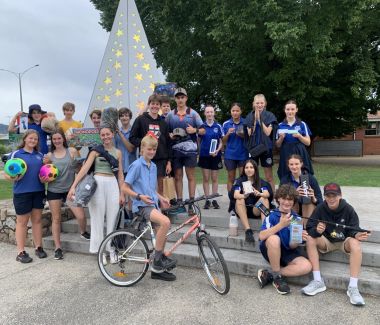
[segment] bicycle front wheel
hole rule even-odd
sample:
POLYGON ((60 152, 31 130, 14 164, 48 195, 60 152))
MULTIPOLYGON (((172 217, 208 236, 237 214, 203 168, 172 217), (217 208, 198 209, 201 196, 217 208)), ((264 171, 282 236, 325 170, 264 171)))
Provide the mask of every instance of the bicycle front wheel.
POLYGON ((145 276, 149 266, 149 252, 148 247, 144 239, 137 239, 137 236, 131 231, 121 229, 113 232, 106 236, 100 246, 98 253, 98 264, 101 274, 110 282, 115 285, 128 287, 137 283, 145 276))
POLYGON ((202 234, 198 239, 198 247, 201 264, 206 273, 206 274, 211 285, 217 292, 223 295, 228 293, 230 289, 230 281, 229 272, 223 256, 219 248, 210 237, 206 234, 202 234))

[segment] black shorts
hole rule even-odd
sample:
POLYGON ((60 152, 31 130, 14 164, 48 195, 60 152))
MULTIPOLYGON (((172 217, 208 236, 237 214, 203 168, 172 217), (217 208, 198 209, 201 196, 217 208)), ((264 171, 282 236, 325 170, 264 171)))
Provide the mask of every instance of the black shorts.
MULTIPOLYGON (((288 264, 296 258, 302 256, 299 251, 298 248, 289 250, 285 248, 281 245, 281 250, 280 265, 283 267, 287 266, 288 264)), ((269 262, 269 259, 266 245, 264 240, 260 246, 260 250, 264 258, 269 262)))
POLYGON ((60 193, 56 193, 49 191, 47 191, 47 193, 46 197, 48 201, 55 200, 62 200, 62 202, 66 202, 66 197, 67 199, 68 192, 60 193))
POLYGON ((162 177, 166 176, 166 168, 167 160, 164 159, 156 160, 153 159, 152 161, 156 164, 157 168, 157 175, 158 177, 162 177))
POLYGON ((44 191, 41 191, 37 192, 31 192, 16 194, 14 194, 13 199, 13 203, 15 207, 16 214, 19 215, 24 215, 29 213, 34 209, 43 209, 45 204, 45 193, 44 191))
POLYGON ((259 166, 259 160, 262 167, 272 167, 274 163, 273 162, 273 155, 272 150, 268 150, 270 151, 266 152, 259 156, 253 159, 259 166))
POLYGON ((197 157, 195 154, 194 156, 180 157, 174 157, 172 163, 172 169, 174 170, 181 169, 184 167, 195 168, 197 165, 197 157))
POLYGON ((226 168, 228 171, 233 170, 235 170, 240 167, 243 167, 245 160, 240 160, 224 159, 224 163, 226 168))
POLYGON ((223 167, 221 157, 219 156, 214 157, 212 156, 200 156, 198 161, 198 165, 200 168, 212 170, 218 170, 222 168, 223 167))

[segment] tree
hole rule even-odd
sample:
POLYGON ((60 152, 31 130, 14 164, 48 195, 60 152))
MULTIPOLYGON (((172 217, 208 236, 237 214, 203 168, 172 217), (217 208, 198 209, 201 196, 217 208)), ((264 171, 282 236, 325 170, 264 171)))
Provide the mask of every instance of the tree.
MULTIPOLYGON (((209 0, 201 1, 181 0, 173 1, 137 0, 136 3, 157 62, 167 74, 169 80, 187 88, 192 107, 197 107, 207 102, 215 103, 220 107, 224 115, 228 114, 230 103, 240 100, 248 112, 251 108, 252 97, 257 93, 265 93, 271 110, 281 119, 284 102, 295 97, 300 107, 299 116, 310 124, 314 135, 333 137, 348 133, 365 123, 368 110, 375 111, 380 108, 379 91, 380 59, 379 54, 379 32, 380 0, 335 1, 325 0, 234 0, 209 0)), ((118 1, 91 0, 102 13, 101 24, 107 31, 111 29, 118 1)))

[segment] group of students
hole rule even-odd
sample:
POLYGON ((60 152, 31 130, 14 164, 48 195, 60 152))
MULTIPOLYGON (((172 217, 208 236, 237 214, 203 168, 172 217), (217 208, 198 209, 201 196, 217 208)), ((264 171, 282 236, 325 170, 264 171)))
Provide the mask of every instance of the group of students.
MULTIPOLYGON (((254 237, 248 221, 250 217, 261 217, 262 228, 259 234, 261 252, 270 263, 272 271, 260 270, 258 276, 261 286, 272 281, 278 292, 283 294, 291 291, 282 276, 297 276, 308 273, 313 269, 314 280, 302 290, 306 294, 313 295, 326 289, 320 276, 317 247, 323 253, 337 248, 351 254, 351 278, 348 292, 352 303, 365 304, 356 286, 361 260, 360 241, 367 239, 367 232, 348 232, 344 229, 339 244, 331 244, 333 230, 322 222, 312 223, 316 216, 318 220, 349 214, 347 222, 358 226, 358 218, 352 208, 342 199, 339 186, 335 184, 335 193, 325 186, 324 201, 317 181, 313 175, 313 168, 306 148, 310 143, 310 130, 305 122, 298 119, 296 115, 298 109, 295 101, 288 101, 284 108, 286 119, 278 124, 275 116, 266 109, 265 95, 259 94, 254 97, 252 112, 243 120, 241 104, 235 103, 231 105, 231 118, 221 125, 215 121, 215 108, 209 104, 204 107, 205 119, 204 123, 196 111, 187 106, 187 91, 182 88, 177 88, 174 95, 176 107, 171 111, 169 99, 154 94, 149 97, 148 110, 137 117, 131 126, 132 113, 127 107, 118 110, 121 127, 115 131, 112 127, 101 123, 101 111, 95 110, 89 114, 94 127, 98 128, 102 144, 100 149, 90 150, 84 165, 75 173, 75 159, 79 154, 77 150, 68 146, 66 136, 70 128, 83 126, 72 119, 76 106, 66 102, 63 107, 65 119, 59 123, 59 128, 51 134, 51 150, 40 152, 40 144, 46 136, 40 126, 42 110, 38 104, 29 106, 30 129, 24 134, 19 149, 11 155, 24 159, 28 166, 26 175, 14 179, 14 203, 17 216, 16 236, 18 252, 17 260, 23 263, 31 262, 32 258, 25 252, 24 246, 28 219, 31 218, 36 254, 40 259, 47 256, 42 247, 41 215, 44 204, 46 179, 39 177, 39 170, 43 163, 51 162, 58 167, 60 174, 55 181, 47 184, 47 196, 53 219, 52 231, 56 248, 55 259, 63 259, 60 241, 60 209, 64 201, 73 199, 77 185, 88 172, 92 171, 98 187, 88 205, 91 218, 91 235, 86 232, 86 220, 83 207, 70 206, 78 220, 82 237, 90 240, 90 252, 97 253, 104 236, 104 216, 106 220, 106 234, 114 230, 119 206, 128 201, 129 209, 148 218, 157 225, 157 244, 152 265, 152 278, 170 281, 175 280, 175 275, 165 270, 175 267, 176 261, 165 256, 164 251, 166 233, 170 226, 170 219, 161 213, 159 207, 168 207, 169 201, 163 195, 163 177, 173 174, 175 178, 176 201, 171 203, 180 203, 183 199, 183 174, 185 169, 190 200, 195 197, 195 169, 198 165, 202 170, 204 194, 210 195, 209 182, 211 177, 212 194, 217 193, 218 183, 218 170, 222 168, 222 152, 224 152, 224 163, 228 173, 228 189, 231 202, 230 207, 239 217, 246 231, 246 240, 253 243, 254 237), (309 256, 309 261, 300 255, 295 245, 289 245, 289 224, 300 218, 298 214, 311 219, 303 223, 305 228, 303 235, 309 256), (281 182, 276 194, 272 170, 274 144, 280 148, 280 163, 278 174, 281 182), (269 209, 274 197, 279 207, 267 216, 255 206, 259 201, 269 209), (300 176, 306 173, 309 177, 310 185, 306 193, 302 186, 300 176), (247 181, 251 183, 252 192, 246 195, 243 184, 247 181), (265 180, 259 177, 258 163, 264 168, 265 180), (236 170, 241 174, 236 180, 236 170), (305 196, 310 197, 308 201, 302 200, 305 196), (140 157, 135 154, 139 147, 140 157)), ((204 209, 220 208, 218 201, 205 201, 204 209)), ((117 261, 111 250, 109 259, 112 264, 117 261)), ((194 209, 190 205, 188 213, 193 215, 194 209)), ((9 129, 15 131, 14 120, 9 129)), ((184 212, 180 207, 177 212, 184 212)))

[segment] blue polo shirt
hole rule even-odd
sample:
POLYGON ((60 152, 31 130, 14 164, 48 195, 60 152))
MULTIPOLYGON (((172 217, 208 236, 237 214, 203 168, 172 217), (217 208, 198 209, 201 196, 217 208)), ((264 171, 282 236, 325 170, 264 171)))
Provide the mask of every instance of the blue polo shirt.
MULTIPOLYGON (((277 132, 276 137, 277 140, 279 137, 279 130, 295 130, 303 136, 311 136, 311 132, 307 124, 304 122, 298 119, 297 118, 295 122, 293 125, 289 125, 287 121, 285 119, 283 122, 279 123, 277 132)), ((286 134, 284 139, 284 143, 292 143, 301 142, 291 134, 286 134)))
MULTIPOLYGON (((261 230, 265 230, 275 226, 279 223, 281 216, 281 212, 277 209, 272 211, 271 212, 266 218, 265 217, 263 224, 262 222, 261 230)), ((289 244, 290 238, 290 225, 287 227, 285 227, 280 230, 277 234, 280 238, 281 244, 284 248, 290 250, 289 244)), ((295 212, 291 211, 292 219, 291 223, 294 223, 299 224, 301 220, 301 217, 297 214, 295 212)), ((260 241, 260 246, 263 247, 265 241, 260 241)))
MULTIPOLYGON (((115 144, 116 148, 120 150, 122 154, 123 173, 127 172, 130 165, 132 163, 137 159, 137 154, 135 149, 131 152, 128 151, 121 138, 119 134, 115 134, 115 144)), ((128 140, 130 135, 131 128, 127 129, 129 130, 125 130, 121 127, 120 130, 125 138, 128 140)))
POLYGON ((235 133, 231 133, 228 138, 225 148, 224 157, 226 159, 244 161, 248 158, 248 153, 244 145, 244 139, 236 135, 236 129, 243 128, 244 124, 244 119, 240 117, 239 123, 234 123, 232 118, 223 123, 223 131, 225 135, 231 127, 235 129, 235 133))
POLYGON ((40 152, 43 154, 47 154, 49 150, 48 151, 47 139, 48 133, 47 133, 43 130, 42 129, 40 124, 37 124, 33 122, 28 124, 28 129, 32 129, 36 130, 39 134, 39 138, 40 152))
POLYGON ((129 167, 127 175, 125 179, 125 183, 128 183, 135 192, 142 195, 149 195, 154 202, 154 204, 149 205, 145 203, 141 200, 132 199, 132 212, 138 212, 138 207, 154 206, 158 209, 158 198, 156 190, 157 184, 157 168, 155 163, 151 162, 149 167, 145 160, 142 156, 133 162, 129 167))
POLYGON ((32 192, 39 192, 45 190, 44 184, 41 183, 39 179, 39 171, 43 164, 43 157, 42 153, 35 151, 31 153, 27 152, 23 148, 12 153, 11 158, 19 158, 24 160, 27 166, 26 172, 22 178, 18 181, 14 182, 13 189, 13 194, 18 194, 32 192))
MULTIPOLYGON (((206 123, 208 122, 203 123, 200 127, 200 128, 204 128, 206 132, 204 135, 198 135, 201 140, 200 145, 200 156, 206 156, 206 157, 210 156, 209 152, 210 150, 211 140, 214 139, 218 140, 217 144, 217 149, 219 145, 221 140, 224 135, 224 133, 221 125, 215 121, 210 125, 206 123)), ((221 156, 221 152, 219 150, 218 156, 221 156)))

